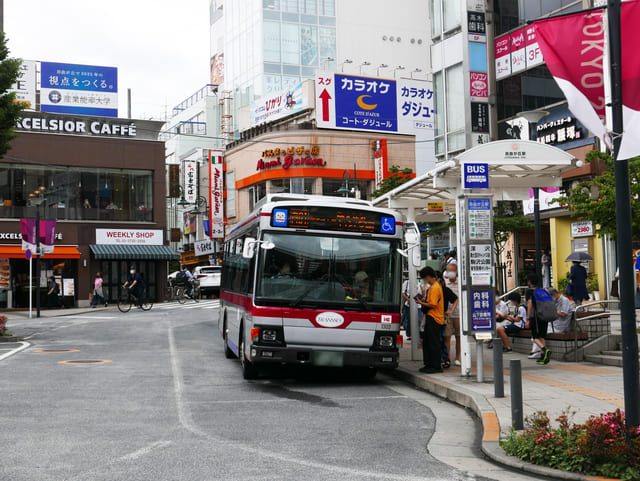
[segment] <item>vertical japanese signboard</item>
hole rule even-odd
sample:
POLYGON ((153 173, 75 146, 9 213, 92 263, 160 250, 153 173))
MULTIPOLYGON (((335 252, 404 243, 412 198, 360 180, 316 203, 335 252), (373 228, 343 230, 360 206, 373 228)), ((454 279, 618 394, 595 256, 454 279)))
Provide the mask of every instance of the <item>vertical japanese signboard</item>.
POLYGON ((511 56, 511 73, 514 74, 526 70, 526 60, 525 37, 525 29, 523 28, 510 34, 511 56))
POLYGON ((223 152, 209 150, 209 198, 210 212, 209 227, 210 231, 208 234, 210 238, 224 238, 224 197, 223 174, 223 152))
POLYGON ((471 291, 470 310, 471 329, 475 334, 483 331, 490 332, 493 330, 493 323, 495 307, 494 306, 494 295, 492 287, 491 289, 480 289, 471 291))
POLYGON ((470 94, 472 102, 487 102, 489 93, 488 78, 488 74, 480 72, 470 72, 470 94))
POLYGON ((41 62, 41 86, 40 95, 41 111, 68 114, 90 115, 112 117, 118 117, 117 74, 117 68, 110 67, 41 62))
POLYGON ((10 90, 16 93, 16 97, 15 101, 24 105, 25 110, 36 110, 36 61, 23 60, 20 69, 18 78, 15 84, 13 84, 10 90))
POLYGON ((197 162, 191 161, 184 161, 184 186, 183 188, 185 200, 189 203, 196 203, 198 194, 198 187, 197 162))
POLYGON ((511 75, 510 36, 506 35, 495 39, 495 61, 496 79, 498 80, 511 75))
POLYGON ((168 176, 169 198, 180 198, 180 169, 178 164, 168 164, 168 176))
POLYGON ((526 67, 531 68, 544 63, 543 57, 537 41, 534 24, 525 28, 526 42, 526 67))

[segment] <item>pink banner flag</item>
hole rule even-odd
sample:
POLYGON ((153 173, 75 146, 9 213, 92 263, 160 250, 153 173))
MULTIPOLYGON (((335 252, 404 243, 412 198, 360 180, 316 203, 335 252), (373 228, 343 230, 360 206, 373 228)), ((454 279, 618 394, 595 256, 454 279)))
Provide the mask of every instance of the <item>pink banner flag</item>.
MULTIPOLYGON (((56 220, 40 220, 40 239, 41 249, 43 254, 53 252, 55 242, 56 226, 56 220)), ((21 219, 22 249, 26 251, 27 249, 32 250, 35 255, 36 253, 36 223, 35 219, 21 219)))
POLYGON ((585 126, 603 140, 606 133, 605 124, 605 96, 603 62, 605 48, 604 35, 603 10, 598 10, 534 22, 536 35, 545 63, 567 99, 570 110, 585 126))
MULTIPOLYGON (((570 111, 590 130, 604 141, 606 136, 605 117, 605 80, 604 69, 610 69, 609 65, 603 63, 607 46, 605 41, 604 10, 593 11, 544 20, 534 22, 535 32, 546 64, 567 99, 570 111)), ((640 29, 640 0, 630 0, 622 3, 621 21, 623 118, 623 134, 618 159, 625 159, 640 155, 640 58, 636 53, 638 33, 640 29)))

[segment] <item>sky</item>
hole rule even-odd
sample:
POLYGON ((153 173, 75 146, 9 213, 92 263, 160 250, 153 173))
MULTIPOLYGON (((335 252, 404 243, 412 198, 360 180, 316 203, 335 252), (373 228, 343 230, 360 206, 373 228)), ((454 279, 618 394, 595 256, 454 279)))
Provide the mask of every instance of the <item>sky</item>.
POLYGON ((164 119, 165 111, 169 117, 173 107, 209 82, 209 0, 4 0, 4 25, 11 57, 33 60, 118 67, 118 86, 119 116, 127 116, 127 88, 132 89, 132 117, 142 119, 164 119))

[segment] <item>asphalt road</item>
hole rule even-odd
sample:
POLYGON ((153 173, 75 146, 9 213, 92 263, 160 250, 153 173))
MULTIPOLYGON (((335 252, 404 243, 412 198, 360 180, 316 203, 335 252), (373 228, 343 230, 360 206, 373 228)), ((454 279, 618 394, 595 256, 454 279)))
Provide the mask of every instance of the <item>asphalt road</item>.
MULTIPOLYGON (((238 362, 225 359, 217 329, 217 300, 198 303, 156 305, 150 312, 99 310, 72 317, 24 320, 11 323, 13 333, 29 338, 31 347, 0 362, 2 443, 0 453, 0 479, 16 481, 162 480, 446 480, 489 479, 464 473, 464 466, 474 463, 473 452, 459 470, 430 456, 428 445, 437 423, 429 403, 441 402, 423 393, 418 401, 407 388, 383 376, 369 382, 333 371, 285 371, 257 381, 243 381, 238 362), (97 360, 106 362, 77 364, 61 363, 76 360, 97 360), (73 352, 37 352, 66 349, 73 352)), ((449 407, 468 419, 453 435, 472 440, 477 437, 476 427, 462 409, 449 407)))

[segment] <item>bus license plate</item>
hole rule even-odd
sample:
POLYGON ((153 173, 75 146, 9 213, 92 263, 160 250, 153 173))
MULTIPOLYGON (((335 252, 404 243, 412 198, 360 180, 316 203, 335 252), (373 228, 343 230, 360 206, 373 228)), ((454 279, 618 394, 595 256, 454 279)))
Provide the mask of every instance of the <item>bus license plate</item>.
POLYGON ((313 364, 316 366, 342 367, 344 363, 344 357, 342 352, 334 351, 314 351, 313 360, 313 364))

